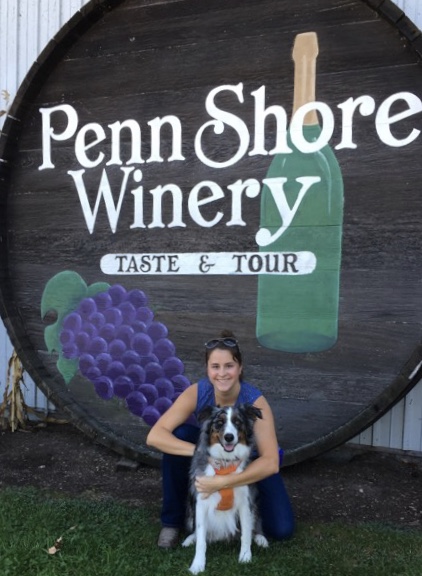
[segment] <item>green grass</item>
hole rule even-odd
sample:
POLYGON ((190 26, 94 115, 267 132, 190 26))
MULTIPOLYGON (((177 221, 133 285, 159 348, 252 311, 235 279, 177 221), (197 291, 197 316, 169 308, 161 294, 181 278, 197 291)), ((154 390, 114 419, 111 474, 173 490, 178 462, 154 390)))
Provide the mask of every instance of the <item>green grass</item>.
MULTIPOLYGON (((158 503, 152 504, 150 509, 135 509, 110 500, 98 502, 51 495, 32 489, 8 489, 0 490, 0 576, 169 576, 188 575, 188 568, 193 557, 193 548, 162 551, 155 546, 159 531, 158 503), (48 554, 48 550, 62 535, 62 547, 55 555, 48 554)), ((380 525, 349 526, 342 524, 317 524, 299 523, 295 537, 284 543, 271 542, 268 549, 253 548, 253 558, 251 564, 237 564, 238 543, 217 543, 208 547, 206 576, 258 575, 297 576, 420 576, 422 572, 422 531, 400 530, 380 525)))

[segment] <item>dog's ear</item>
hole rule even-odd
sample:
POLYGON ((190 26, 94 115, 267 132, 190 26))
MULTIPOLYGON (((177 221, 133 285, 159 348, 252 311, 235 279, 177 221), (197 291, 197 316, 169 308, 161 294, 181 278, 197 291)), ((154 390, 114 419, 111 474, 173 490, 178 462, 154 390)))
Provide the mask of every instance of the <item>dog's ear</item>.
POLYGON ((209 405, 203 408, 198 414, 198 420, 201 425, 207 420, 210 418, 213 413, 215 409, 213 406, 209 405))
POLYGON ((251 421, 256 421, 257 418, 262 419, 262 411, 260 408, 256 407, 251 404, 243 404, 241 407, 247 418, 253 420, 251 421))

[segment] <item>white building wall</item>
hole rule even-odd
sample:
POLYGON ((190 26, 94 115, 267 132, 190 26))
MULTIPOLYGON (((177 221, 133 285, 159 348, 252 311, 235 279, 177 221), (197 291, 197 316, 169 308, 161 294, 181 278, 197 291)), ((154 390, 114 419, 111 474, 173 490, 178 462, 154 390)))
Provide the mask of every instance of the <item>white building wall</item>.
MULTIPOLYGON (((0 129, 2 128, 5 114, 27 72, 46 45, 60 29, 88 0, 0 0, 0 129)), ((422 381, 408 395, 372 426, 353 439, 353 443, 377 447, 422 452, 422 381)), ((3 324, 0 319, 0 399, 2 398, 6 383, 8 362, 13 349, 7 335, 3 324)), ((25 379, 26 387, 24 394, 26 403, 30 406, 46 411, 53 409, 44 396, 36 387, 28 375, 25 379)), ((393 0, 418 27, 422 29, 422 0, 393 0)))
MULTIPOLYGON (((88 0, 0 0, 0 131, 3 127, 5 115, 22 81, 42 50, 60 29, 88 0)), ((2 321, 0 319, 0 403, 1 403, 7 382, 8 362, 13 350, 2 321)), ((25 402, 29 406, 45 412, 54 409, 29 376, 25 375, 24 379, 25 385, 23 389, 25 402)))
POLYGON ((421 0, 392 0, 400 9, 404 11, 407 17, 415 23, 418 27, 422 29, 422 4, 421 0))

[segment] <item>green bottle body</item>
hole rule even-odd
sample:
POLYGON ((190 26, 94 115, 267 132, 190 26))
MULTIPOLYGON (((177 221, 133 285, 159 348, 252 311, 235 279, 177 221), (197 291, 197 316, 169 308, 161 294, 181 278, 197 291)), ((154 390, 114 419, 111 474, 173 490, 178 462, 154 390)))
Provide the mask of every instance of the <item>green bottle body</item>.
MULTIPOLYGON (((343 181, 340 167, 331 148, 327 145, 317 152, 305 153, 300 151, 289 141, 292 153, 275 156, 269 168, 266 178, 282 177, 287 178, 283 188, 290 208, 294 205, 302 185, 295 179, 308 176, 319 177, 320 181, 312 184, 303 197, 290 225, 271 245, 259 247, 262 252, 296 252, 307 251, 315 254, 316 262, 314 270, 308 274, 259 274, 258 281, 256 334, 259 343, 266 348, 288 352, 303 353, 325 351, 337 342, 343 213, 343 181)), ((269 188, 264 184, 261 194, 260 226, 275 234, 283 222, 269 188)), ((315 142, 320 134, 320 126, 303 126, 304 137, 309 142, 315 142)))

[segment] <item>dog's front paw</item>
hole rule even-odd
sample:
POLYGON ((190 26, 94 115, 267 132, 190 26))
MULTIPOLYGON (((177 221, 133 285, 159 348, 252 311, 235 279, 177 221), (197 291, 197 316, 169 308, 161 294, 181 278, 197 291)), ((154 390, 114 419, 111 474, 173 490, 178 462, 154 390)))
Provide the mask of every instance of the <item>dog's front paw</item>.
POLYGON ((264 535, 260 534, 255 534, 254 538, 254 542, 259 546, 265 548, 269 547, 269 543, 267 539, 264 535))
POLYGON ((195 541, 196 540, 195 535, 195 533, 193 533, 190 535, 182 542, 182 546, 185 547, 191 546, 195 541))
POLYGON ((242 563, 247 563, 251 561, 252 557, 251 550, 249 549, 247 550, 241 550, 239 556, 239 562, 242 563))
POLYGON ((200 561, 196 561, 194 560, 189 569, 190 572, 195 575, 200 573, 204 571, 205 569, 205 562, 200 561))

